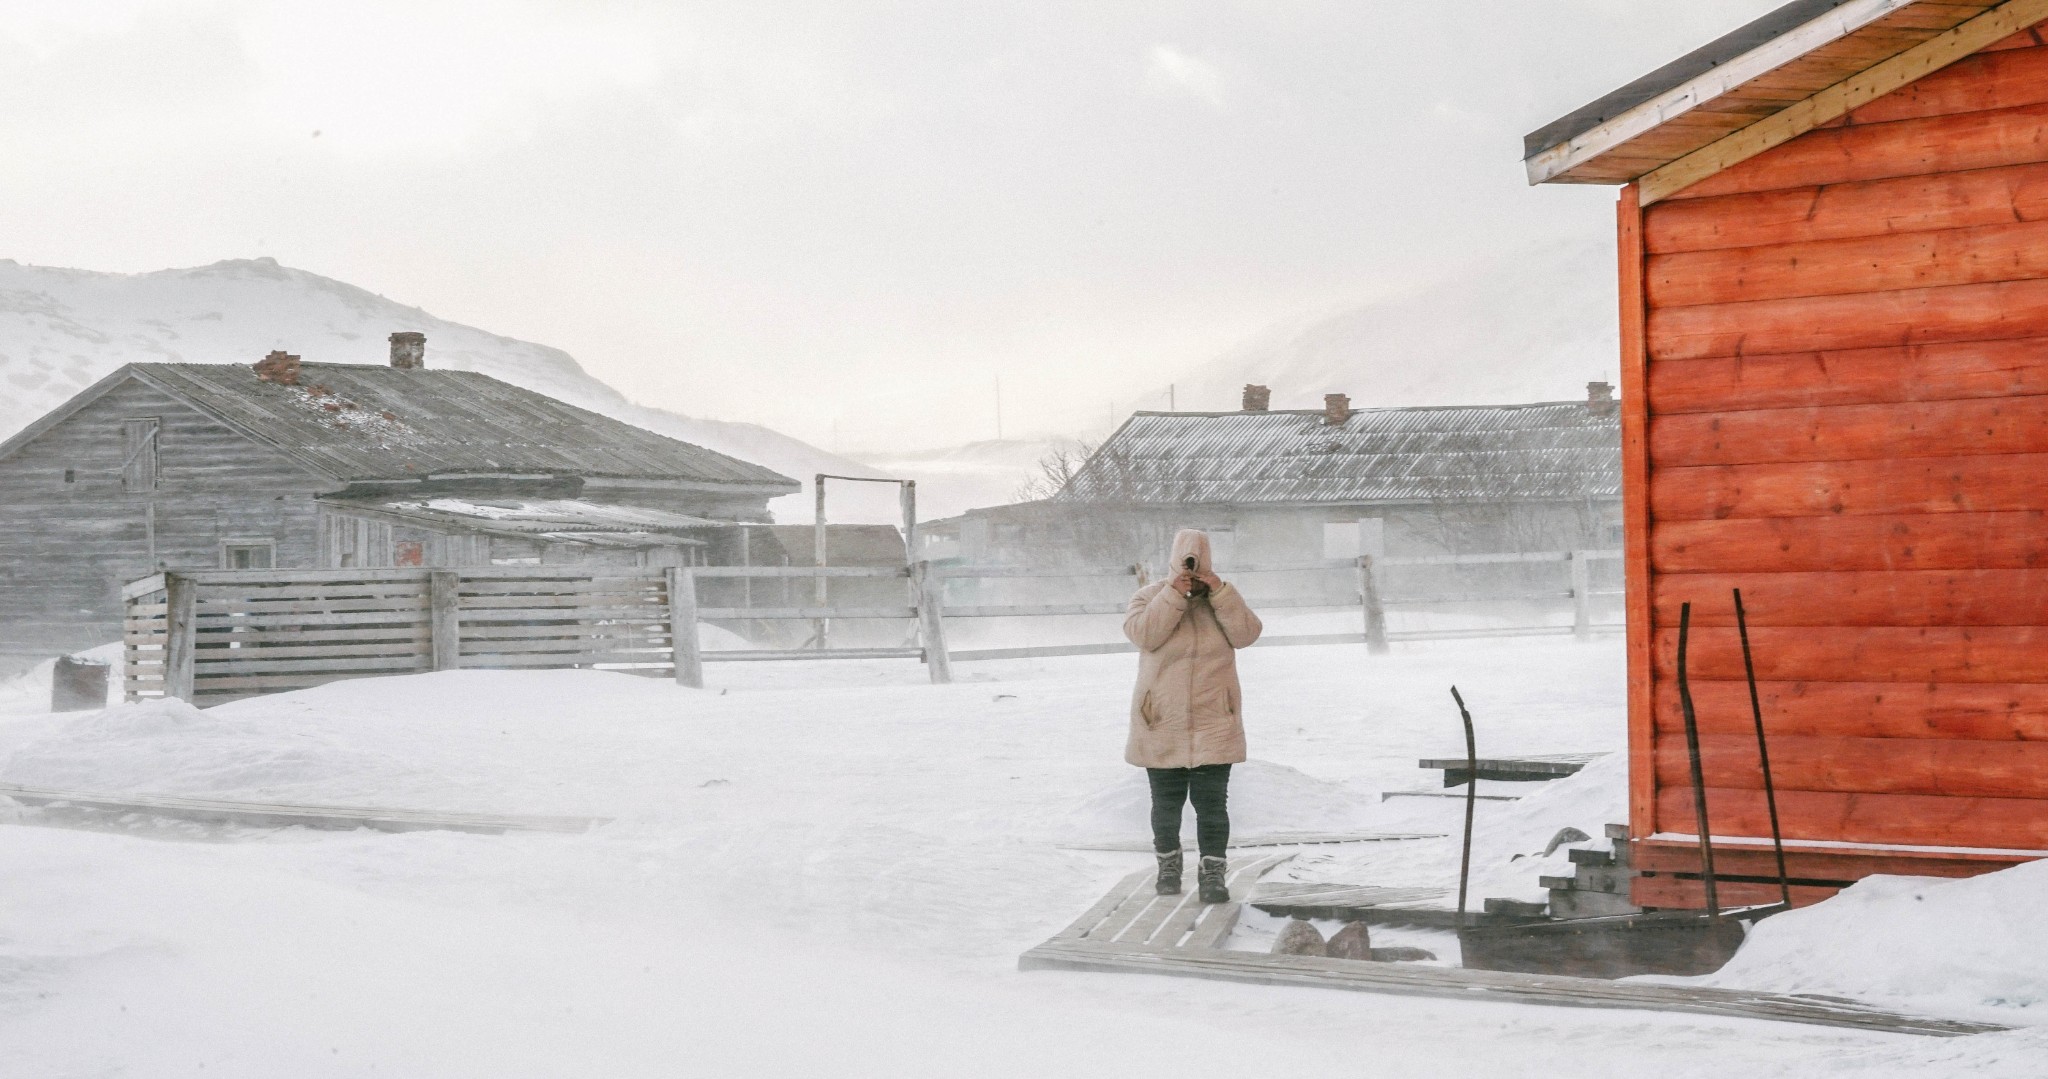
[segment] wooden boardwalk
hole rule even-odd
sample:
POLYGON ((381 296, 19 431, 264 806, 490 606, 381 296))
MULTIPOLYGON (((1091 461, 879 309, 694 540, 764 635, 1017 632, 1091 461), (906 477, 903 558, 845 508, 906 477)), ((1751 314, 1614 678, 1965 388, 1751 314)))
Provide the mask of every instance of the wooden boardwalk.
POLYGON ((1575 753, 1482 758, 1474 762, 1465 758, 1423 759, 1418 762, 1420 768, 1427 770, 1443 770, 1444 776, 1443 787, 1462 786, 1470 780, 1476 763, 1478 778, 1483 780, 1513 782, 1548 781, 1573 775, 1608 753, 1575 753))
POLYGON ((0 784, 0 796, 25 805, 57 809, 72 808, 115 814, 144 814, 173 819, 261 828, 303 827, 328 830, 369 829, 388 832, 445 830, 484 834, 515 832, 583 833, 609 820, 605 818, 557 816, 519 816, 370 807, 297 805, 136 794, 108 794, 0 784))
MULTIPOLYGON (((1441 889, 1358 886, 1336 884, 1290 883, 1258 886, 1246 904, 1265 913, 1295 917, 1454 929, 1459 923, 1454 905, 1455 893, 1441 889)), ((1513 920, 1476 911, 1468 917, 1469 924, 1498 924, 1513 920)))
MULTIPOLYGON (((1233 902, 1204 906, 1191 893, 1167 898, 1153 895, 1151 868, 1128 875, 1064 931, 1019 956, 1018 969, 1143 973, 1254 984, 1585 1008, 1656 1011, 1808 1024, 1902 1034, 1957 1036, 2009 1029, 1993 1024, 1906 1015, 1839 998, 1621 982, 1600 979, 1230 951, 1222 948, 1246 903, 1266 909, 1269 903, 1249 897, 1256 880, 1292 855, 1272 855, 1235 864, 1229 877, 1233 902)), ((1422 903, 1438 897, 1427 889, 1350 889, 1353 899, 1422 903)), ((1281 885, 1260 889, 1271 900, 1282 903, 1289 894, 1310 900, 1345 898, 1320 885, 1281 885)))
MULTIPOLYGON (((1303 832, 1232 837, 1228 846, 1231 850, 1354 843, 1400 841, 1444 838, 1443 833, 1399 833, 1351 832, 1310 833, 1303 832)), ((1154 850, 1150 840, 1114 839, 1110 840, 1078 841, 1059 844, 1062 849, 1149 853, 1154 850)))

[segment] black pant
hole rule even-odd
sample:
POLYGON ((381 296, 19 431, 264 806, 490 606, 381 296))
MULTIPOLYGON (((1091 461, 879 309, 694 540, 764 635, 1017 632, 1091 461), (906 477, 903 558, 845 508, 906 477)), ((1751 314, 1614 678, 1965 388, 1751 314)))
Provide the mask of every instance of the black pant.
POLYGON ((1151 820, 1156 852, 1170 853, 1179 849, 1183 803, 1192 801, 1196 814, 1199 853, 1204 857, 1224 857, 1228 846, 1229 824, 1227 809, 1227 788, 1231 765, 1221 764, 1189 768, 1147 769, 1151 795, 1151 820))

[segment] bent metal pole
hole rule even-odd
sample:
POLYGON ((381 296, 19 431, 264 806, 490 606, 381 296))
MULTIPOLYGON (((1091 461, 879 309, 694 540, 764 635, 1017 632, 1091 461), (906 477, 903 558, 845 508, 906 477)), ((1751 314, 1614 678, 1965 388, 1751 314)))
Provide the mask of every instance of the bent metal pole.
POLYGON ((1732 592, 1742 649, 1748 690, 1752 709, 1763 783, 1770 822, 1782 903, 1787 909, 1791 907, 1788 875, 1765 731, 1746 621, 1746 613, 1741 593, 1739 587, 1732 592))
POLYGON ((1705 898, 1709 919, 1718 919, 1719 913, 1707 803, 1694 705, 1689 689, 1687 661, 1689 637, 1690 603, 1686 601, 1681 608, 1677 650, 1677 686, 1682 710, 1689 757, 1691 785, 1693 789, 1705 898))
POLYGON ((1460 925, 1464 925, 1467 905, 1467 891, 1478 774, 1476 759, 1476 743, 1473 721, 1457 688, 1452 685, 1451 693, 1458 707, 1462 719, 1467 749, 1467 791, 1458 898, 1458 920, 1460 925))

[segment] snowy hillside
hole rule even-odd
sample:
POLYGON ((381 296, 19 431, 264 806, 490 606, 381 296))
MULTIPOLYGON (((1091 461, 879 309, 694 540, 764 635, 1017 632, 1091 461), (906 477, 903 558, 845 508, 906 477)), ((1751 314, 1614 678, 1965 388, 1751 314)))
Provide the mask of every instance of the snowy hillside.
MULTIPOLYGON (((296 353, 313 362, 388 363, 388 333, 414 329, 427 334, 429 366, 485 373, 645 428, 759 464, 806 482, 817 472, 865 475, 873 470, 757 425, 696 418, 636 405, 582 370, 570 355, 558 349, 503 337, 448 321, 347 284, 263 259, 225 261, 202 267, 129 274, 28 266, 0 259, 0 439, 11 434, 123 364, 140 361, 250 363, 274 348, 296 353)), ((787 520, 809 520, 808 495, 778 499, 773 508, 787 520)))
POLYGON ((1021 487, 1040 473, 1042 459, 1062 446, 1079 446, 1073 442, 1010 439, 981 441, 948 448, 888 454, 858 454, 859 460, 890 476, 914 479, 917 483, 920 515, 927 520, 953 516, 970 509, 1007 504, 1018 501, 1021 487))
POLYGON ((1617 366, 1613 252, 1604 241, 1531 248, 1499 262, 1482 264, 1403 296, 1370 303, 1301 324, 1277 327, 1199 368, 1176 386, 1179 406, 1187 410, 1235 409, 1246 382, 1271 386, 1274 408, 1320 408, 1324 392, 1345 392, 1360 407, 1442 404, 1488 404, 1571 399, 1584 395, 1586 381, 1616 378, 1617 366))

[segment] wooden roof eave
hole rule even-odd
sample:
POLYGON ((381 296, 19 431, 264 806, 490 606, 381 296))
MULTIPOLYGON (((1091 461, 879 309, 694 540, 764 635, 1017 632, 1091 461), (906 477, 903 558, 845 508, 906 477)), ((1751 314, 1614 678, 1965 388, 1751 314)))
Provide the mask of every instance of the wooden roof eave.
MULTIPOLYGON (((1641 184, 1641 203, 1650 204, 1822 125, 2048 17, 2048 0, 2010 0, 1998 5, 1917 4, 1917 0, 1851 0, 1704 73, 1525 158, 1530 183, 1641 184), (1754 109, 1727 108, 1728 100, 1758 86, 1773 86, 1773 74, 1844 42, 1839 79, 1757 119, 1754 109), (1924 26, 1903 36, 1895 18, 1915 6, 1953 9, 1975 5, 1981 12, 1943 30, 1924 26), (1909 44, 1912 34, 1924 35, 1917 44, 1909 44)), ((1782 90, 1754 96, 1783 101, 1782 90)))

